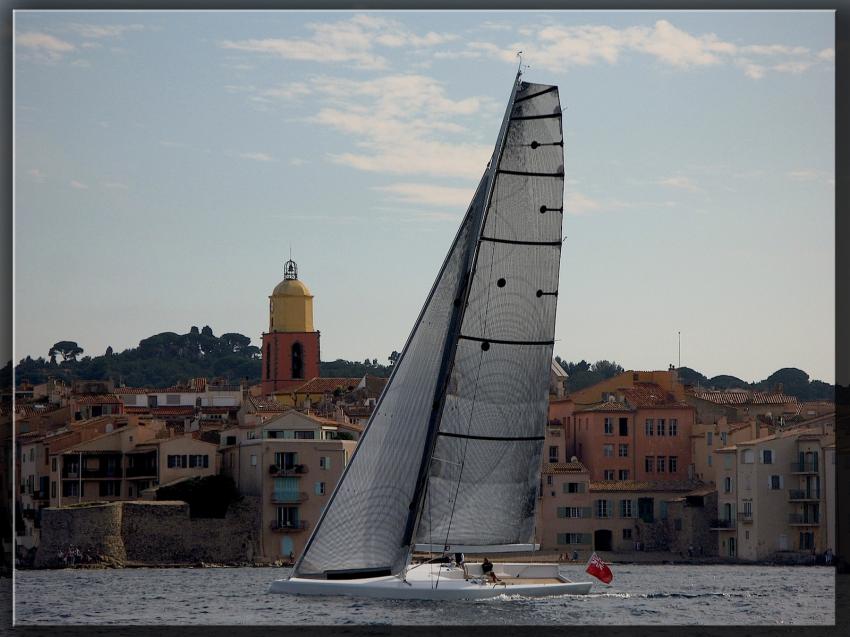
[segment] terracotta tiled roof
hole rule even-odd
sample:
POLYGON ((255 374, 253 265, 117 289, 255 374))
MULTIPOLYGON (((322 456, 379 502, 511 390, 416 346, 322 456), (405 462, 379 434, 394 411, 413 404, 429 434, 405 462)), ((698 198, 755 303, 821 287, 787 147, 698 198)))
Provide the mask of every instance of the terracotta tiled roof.
POLYGON ((774 404, 778 405, 797 402, 796 397, 776 392, 769 393, 763 392, 735 391, 705 390, 692 390, 692 395, 696 398, 718 404, 733 405, 754 404, 752 405, 774 404))
POLYGON ((46 404, 26 404, 16 403, 15 408, 16 415, 20 419, 50 413, 59 409, 60 405, 46 404))
POLYGON ((73 397, 73 399, 76 403, 81 405, 88 404, 120 404, 121 400, 114 394, 100 394, 96 395, 78 395, 73 397))
POLYGON ((551 463, 547 465, 541 473, 548 474, 577 473, 587 472, 587 468, 579 461, 574 462, 560 463, 551 463))
POLYGON ((271 399, 253 397, 249 397, 249 401, 256 412, 282 412, 287 411, 291 408, 284 405, 275 400, 271 399))
POLYGON ((692 481, 591 481, 589 487, 589 491, 606 492, 624 492, 659 491, 663 492, 676 491, 682 491, 687 492, 691 491, 703 485, 701 483, 692 481))
POLYGON ((114 390, 114 393, 119 395, 142 394, 152 393, 156 391, 148 388, 138 387, 119 387, 114 390))
POLYGON ((361 378, 330 377, 328 378, 316 377, 294 390, 294 393, 299 394, 331 393, 340 387, 345 392, 356 387, 360 383, 361 378))
POLYGON ((219 406, 203 406, 199 408, 202 414, 224 414, 229 412, 229 411, 238 409, 237 407, 219 406))
POLYGON ((590 412, 614 412, 633 411, 628 405, 623 402, 611 401, 602 401, 600 402, 585 406, 575 410, 575 413, 590 412))
POLYGON ((388 378, 366 375, 365 378, 365 388, 367 397, 378 398, 382 393, 388 382, 388 378))
POLYGON ((665 390, 660 386, 654 383, 648 383, 636 382, 633 387, 625 388, 621 390, 625 398, 626 403, 633 407, 651 408, 666 407, 678 407, 686 408, 690 406, 685 403, 679 402, 672 393, 665 390))
POLYGON ((195 407, 191 406, 159 406, 150 408, 151 414, 155 416, 189 416, 194 415, 195 407))
POLYGON ((350 417, 367 417, 371 415, 373 408, 365 406, 352 406, 350 407, 344 407, 343 409, 346 414, 350 417))
POLYGON ((147 414, 151 412, 151 408, 146 406, 125 406, 124 410, 126 414, 147 414))

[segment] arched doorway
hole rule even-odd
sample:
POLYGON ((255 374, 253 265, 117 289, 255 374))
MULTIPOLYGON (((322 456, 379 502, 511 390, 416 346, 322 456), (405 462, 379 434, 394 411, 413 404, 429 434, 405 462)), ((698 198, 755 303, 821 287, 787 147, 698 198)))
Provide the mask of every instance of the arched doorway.
POLYGON ((612 551, 612 531, 610 530, 601 529, 594 531, 594 550, 601 551, 612 551))

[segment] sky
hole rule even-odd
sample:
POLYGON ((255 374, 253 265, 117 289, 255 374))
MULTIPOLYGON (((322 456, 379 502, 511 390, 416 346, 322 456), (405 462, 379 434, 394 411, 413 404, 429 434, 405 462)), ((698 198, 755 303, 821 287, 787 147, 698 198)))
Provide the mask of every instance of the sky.
POLYGON ((796 366, 818 379, 834 383, 834 21, 833 12, 153 12, 16 12, 15 17, 15 346, 14 359, 43 355, 58 340, 75 340, 91 356, 132 347, 149 335, 209 325, 215 333, 240 332, 259 342, 268 325, 268 299, 291 253, 312 293, 324 360, 385 358, 403 347, 493 149, 521 50, 525 80, 560 86, 565 137, 565 214, 555 353, 568 360, 615 360, 628 369, 664 369, 678 362, 678 335, 681 331, 681 363, 707 375, 730 374, 759 381, 781 367, 796 366))

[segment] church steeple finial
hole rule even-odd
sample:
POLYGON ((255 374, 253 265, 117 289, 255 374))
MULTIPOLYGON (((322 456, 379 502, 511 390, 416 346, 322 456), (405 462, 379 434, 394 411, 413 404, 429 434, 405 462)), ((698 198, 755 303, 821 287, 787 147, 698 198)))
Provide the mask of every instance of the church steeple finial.
POLYGON ((291 258, 285 263, 284 276, 284 280, 295 280, 298 278, 297 273, 297 264, 291 258))

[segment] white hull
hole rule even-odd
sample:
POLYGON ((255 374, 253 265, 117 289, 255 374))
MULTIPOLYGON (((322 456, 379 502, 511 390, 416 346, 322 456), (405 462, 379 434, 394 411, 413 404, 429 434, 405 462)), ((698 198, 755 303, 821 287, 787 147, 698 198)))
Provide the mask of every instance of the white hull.
POLYGON ((533 596, 553 596, 569 594, 579 595, 589 593, 593 582, 572 582, 560 575, 556 564, 496 564, 496 575, 503 582, 494 584, 486 581, 480 576, 480 564, 469 564, 467 571, 469 579, 465 578, 462 569, 434 564, 413 567, 408 571, 405 582, 398 576, 385 576, 369 578, 340 580, 312 579, 295 577, 273 581, 270 587, 270 593, 309 595, 342 595, 358 597, 397 599, 451 600, 492 598, 502 595, 533 596))

